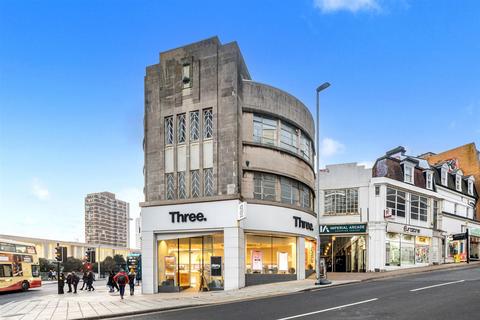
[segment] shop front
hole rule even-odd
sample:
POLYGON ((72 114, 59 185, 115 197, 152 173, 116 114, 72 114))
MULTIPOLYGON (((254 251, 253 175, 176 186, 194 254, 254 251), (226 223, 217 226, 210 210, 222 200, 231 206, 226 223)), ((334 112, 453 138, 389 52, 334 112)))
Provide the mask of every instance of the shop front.
POLYGON ((480 228, 469 228, 469 232, 470 250, 470 260, 480 260, 480 228))
POLYGON ((147 293, 164 292, 226 290, 236 289, 249 285, 292 280, 303 279, 315 270, 315 234, 317 230, 315 217, 305 212, 282 207, 256 204, 242 204, 248 207, 248 214, 239 216, 239 207, 242 203, 237 200, 227 200, 166 206, 146 207, 142 208, 142 238, 143 292, 147 293))
POLYGON ((341 225, 321 225, 320 228, 321 257, 325 259, 328 272, 365 272, 367 263, 367 224, 343 224, 341 225))
POLYGON ((387 229, 385 245, 385 261, 386 269, 395 269, 399 267, 404 267, 425 266, 431 264, 432 258, 432 238, 433 232, 431 229, 389 222, 387 225, 387 229))

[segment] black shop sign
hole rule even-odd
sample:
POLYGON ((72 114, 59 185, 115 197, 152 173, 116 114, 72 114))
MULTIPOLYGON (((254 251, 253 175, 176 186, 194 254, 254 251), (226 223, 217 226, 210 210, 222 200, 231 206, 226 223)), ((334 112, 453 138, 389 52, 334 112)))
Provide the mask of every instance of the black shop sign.
POLYGON ((181 213, 178 211, 172 211, 174 212, 169 212, 169 213, 171 217, 171 222, 174 223, 199 222, 203 222, 208 220, 207 219, 202 212, 194 213, 181 213))

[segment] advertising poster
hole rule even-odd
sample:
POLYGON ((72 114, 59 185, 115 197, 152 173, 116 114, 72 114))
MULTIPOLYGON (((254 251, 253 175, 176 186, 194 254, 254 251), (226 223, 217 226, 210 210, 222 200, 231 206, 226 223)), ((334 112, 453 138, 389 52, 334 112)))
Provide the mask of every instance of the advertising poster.
POLYGON ((220 256, 211 256, 211 276, 221 276, 222 274, 222 257, 220 256))
POLYGON ((263 269, 263 255, 262 251, 252 250, 252 270, 255 271, 262 271, 263 269))
POLYGON ((288 253, 286 252, 278 252, 278 270, 287 272, 288 270, 288 253))

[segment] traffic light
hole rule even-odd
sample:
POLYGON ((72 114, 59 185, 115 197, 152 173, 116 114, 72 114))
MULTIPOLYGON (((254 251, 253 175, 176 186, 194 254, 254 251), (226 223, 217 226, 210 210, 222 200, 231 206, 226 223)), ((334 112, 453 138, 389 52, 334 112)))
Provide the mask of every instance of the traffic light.
POLYGON ((86 262, 91 263, 95 263, 96 257, 96 255, 95 248, 88 248, 86 252, 85 253, 85 258, 86 262))
POLYGON ((56 261, 65 263, 67 259, 67 247, 57 246, 55 249, 55 259, 56 261))

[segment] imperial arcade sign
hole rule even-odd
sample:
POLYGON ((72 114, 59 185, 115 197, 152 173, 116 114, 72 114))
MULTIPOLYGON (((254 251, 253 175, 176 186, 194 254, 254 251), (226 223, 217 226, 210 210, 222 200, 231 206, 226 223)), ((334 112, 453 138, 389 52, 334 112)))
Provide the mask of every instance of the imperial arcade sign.
POLYGON ((345 233, 349 234, 356 233, 365 233, 366 231, 366 224, 344 224, 342 225, 320 225, 319 232, 321 234, 336 234, 341 233, 345 234, 345 233))

